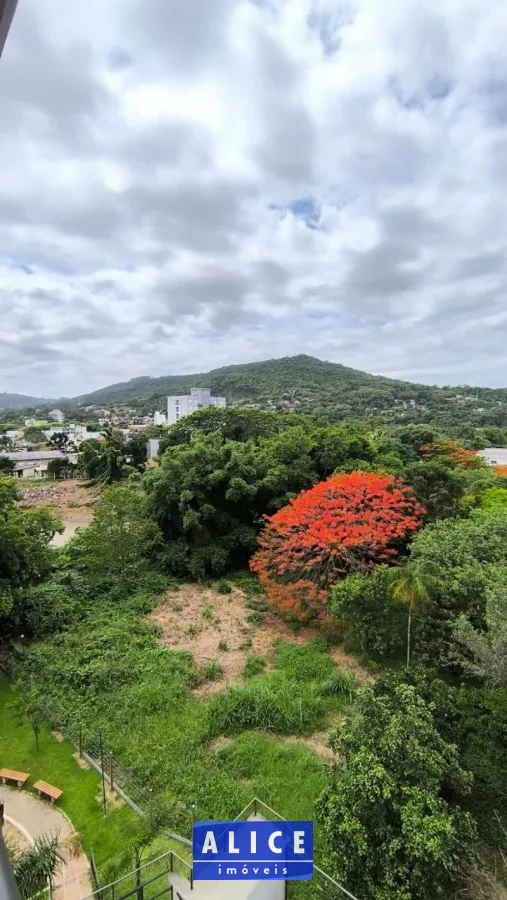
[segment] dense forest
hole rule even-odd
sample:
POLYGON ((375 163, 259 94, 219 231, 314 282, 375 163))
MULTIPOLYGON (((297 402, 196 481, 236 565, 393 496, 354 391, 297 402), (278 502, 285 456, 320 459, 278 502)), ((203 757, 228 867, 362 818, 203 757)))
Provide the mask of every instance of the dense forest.
MULTIPOLYGON (((85 442, 80 448, 79 469, 96 491, 95 519, 58 551, 48 544, 58 525, 47 511, 20 508, 13 479, 0 478, 0 630, 6 635, 17 695, 29 698, 26 715, 36 721, 48 715, 61 729, 96 729, 149 795, 167 805, 166 826, 189 836, 189 805, 196 804, 199 818, 232 818, 255 794, 289 818, 314 818, 318 863, 361 900, 473 900, 504 897, 507 807, 507 480, 435 425, 334 421, 323 416, 229 408, 202 410, 165 431, 158 464, 148 467, 112 428, 101 443, 85 442), (186 585, 208 590, 213 599, 185 631, 189 649, 175 649, 160 642, 161 626, 150 617, 165 596, 184 623, 186 585), (261 653, 252 650, 256 632, 269 615, 290 631, 261 653), (233 647, 229 620, 232 600, 241 586, 248 615, 240 645, 233 647), (212 656, 198 666, 191 647, 205 625, 215 634, 212 656), (240 652, 249 653, 238 679, 221 686, 226 658, 240 652), (325 762, 306 743, 324 734, 331 761, 325 762), (340 662, 344 652, 357 661, 351 670, 340 662)), ((290 897, 312 900, 323 895, 312 882, 292 885, 290 897)))

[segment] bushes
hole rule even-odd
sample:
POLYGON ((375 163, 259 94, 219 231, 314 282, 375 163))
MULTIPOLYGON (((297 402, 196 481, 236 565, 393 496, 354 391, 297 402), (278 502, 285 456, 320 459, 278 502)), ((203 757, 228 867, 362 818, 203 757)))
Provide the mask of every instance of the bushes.
POLYGON ((216 589, 219 594, 227 595, 232 592, 232 588, 229 582, 223 579, 216 584, 216 589))
POLYGON ((202 680, 207 681, 216 681, 222 678, 224 673, 224 669, 220 662, 214 659, 211 659, 202 665, 199 673, 202 680))
POLYGON ((242 673, 243 678, 248 679, 253 677, 261 673, 265 669, 266 661, 262 656, 255 654, 248 654, 242 673))
POLYGON ((275 662, 277 669, 295 681, 323 681, 334 675, 337 671, 335 665, 329 656, 322 641, 318 640, 311 643, 298 645, 289 642, 279 641, 275 642, 275 662))
POLYGON ((323 697, 345 697, 351 702, 357 686, 355 676, 351 673, 338 670, 331 675, 331 677, 322 685, 321 692, 323 697))
POLYGON ((283 733, 304 733, 315 729, 322 721, 325 711, 325 705, 316 692, 305 686, 298 685, 281 675, 274 674, 252 680, 243 685, 230 687, 225 692, 214 697, 210 704, 208 712, 208 723, 210 738, 222 734, 236 734, 247 729, 258 729, 283 733))
MULTIPOLYGON (((349 576, 333 588, 330 607, 333 617, 341 629, 347 645, 356 652, 386 658, 395 658, 401 654, 406 646, 407 612, 401 603, 396 604, 389 596, 381 568, 377 568, 369 575, 356 574, 349 576)), ((414 622, 414 629, 418 628, 418 622, 414 622)))

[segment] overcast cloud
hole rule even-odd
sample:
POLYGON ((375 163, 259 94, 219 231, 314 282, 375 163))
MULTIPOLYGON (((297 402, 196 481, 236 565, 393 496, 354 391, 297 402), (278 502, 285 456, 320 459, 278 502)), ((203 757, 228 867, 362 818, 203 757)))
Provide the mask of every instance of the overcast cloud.
POLYGON ((359 0, 109 0, 21 0, 0 63, 0 389, 46 396, 74 395, 136 376, 204 371, 221 365, 305 353, 377 373, 432 383, 507 385, 507 5, 501 0, 359 0))

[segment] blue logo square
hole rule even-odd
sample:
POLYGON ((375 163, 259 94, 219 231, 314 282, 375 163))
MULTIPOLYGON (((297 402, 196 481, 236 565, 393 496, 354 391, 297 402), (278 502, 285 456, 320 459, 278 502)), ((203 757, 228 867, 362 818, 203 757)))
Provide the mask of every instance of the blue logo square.
POLYGON ((262 820, 245 821, 212 821, 195 823, 193 830, 193 876, 195 880, 309 880, 313 874, 313 821, 288 821, 270 822, 262 820))

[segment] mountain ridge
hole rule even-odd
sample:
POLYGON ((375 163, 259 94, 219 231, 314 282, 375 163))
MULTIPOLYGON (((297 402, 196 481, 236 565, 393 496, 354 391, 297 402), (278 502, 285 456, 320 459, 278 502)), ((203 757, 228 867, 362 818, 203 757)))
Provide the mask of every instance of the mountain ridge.
POLYGON ((461 395, 475 395, 462 401, 470 404, 476 401, 477 390, 483 403, 502 405, 507 402, 507 388, 473 388, 469 386, 442 387, 410 382, 382 375, 375 375, 336 363, 326 361, 304 354, 255 362, 234 364, 204 372, 188 374, 159 376, 137 376, 127 381, 115 383, 77 397, 44 400, 16 395, 0 394, 0 408, 2 396, 17 398, 16 409, 57 404, 63 406, 102 406, 127 405, 144 415, 153 413, 157 409, 164 410, 167 394, 187 393, 194 387, 210 387, 214 395, 225 395, 230 405, 243 406, 251 405, 274 409, 296 409, 303 412, 330 412, 340 417, 354 414, 365 415, 381 410, 409 405, 424 409, 448 405, 449 400, 460 402, 461 395))

